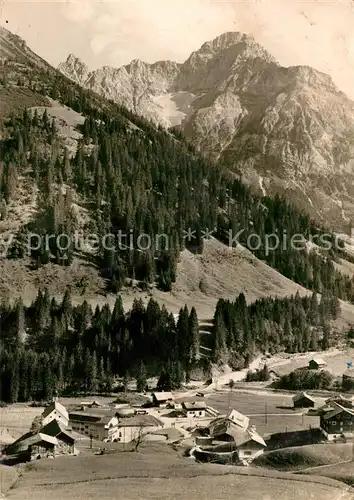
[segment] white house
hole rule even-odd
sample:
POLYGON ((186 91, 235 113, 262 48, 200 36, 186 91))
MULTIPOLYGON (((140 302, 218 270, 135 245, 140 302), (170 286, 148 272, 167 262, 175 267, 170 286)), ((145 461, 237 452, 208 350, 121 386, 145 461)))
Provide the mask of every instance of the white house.
POLYGON ((103 440, 107 439, 113 441, 114 438, 115 440, 118 423, 118 416, 110 410, 103 411, 97 410, 95 412, 85 411, 77 411, 70 413, 70 423, 73 430, 84 435, 93 437, 94 439, 103 440))
POLYGON ((120 420, 113 441, 128 443, 135 440, 140 434, 147 434, 159 430, 163 428, 163 424, 161 421, 150 415, 136 415, 136 416, 120 420))
POLYGON ((70 422, 73 430, 87 436, 91 436, 95 439, 112 442, 114 441, 127 443, 133 441, 140 434, 160 429, 164 426, 159 420, 149 415, 139 415, 123 418, 119 418, 118 414, 111 411, 97 410, 93 412, 87 410, 85 411, 78 411, 70 413, 70 422))
POLYGON ((258 434, 254 426, 249 426, 249 419, 235 410, 234 410, 226 417, 219 417, 212 421, 207 428, 210 438, 206 440, 206 445, 204 449, 207 453, 211 453, 217 456, 221 456, 226 453, 236 453, 239 464, 248 465, 257 457, 263 453, 266 446, 264 439, 258 434))
POLYGON ((58 402, 54 401, 47 407, 45 409, 42 414, 42 424, 43 426, 47 424, 53 420, 56 420, 65 426, 68 426, 69 422, 69 415, 65 407, 58 402))
POLYGON ((186 413, 187 418, 194 418, 196 417, 201 418, 205 417, 206 413, 206 405, 204 401, 198 401, 194 402, 183 402, 182 406, 186 413))

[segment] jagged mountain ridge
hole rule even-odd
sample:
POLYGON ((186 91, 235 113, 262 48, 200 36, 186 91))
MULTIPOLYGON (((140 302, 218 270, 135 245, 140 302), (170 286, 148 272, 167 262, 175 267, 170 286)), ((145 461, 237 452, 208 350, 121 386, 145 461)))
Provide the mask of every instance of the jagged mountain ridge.
MULTIPOLYGON (((257 189, 267 194, 279 193, 283 194, 320 220, 329 222, 334 227, 343 229, 354 216, 353 194, 354 124, 354 103, 342 92, 338 90, 329 76, 307 66, 283 67, 260 45, 250 36, 231 31, 205 43, 182 64, 173 63, 169 61, 152 64, 137 61, 118 69, 107 67, 87 73, 84 79, 78 79, 70 63, 62 63, 59 69, 76 82, 124 105, 147 118, 167 126, 178 125, 198 149, 220 159, 232 170, 257 189)), ((81 66, 80 60, 76 60, 75 65, 81 66)))

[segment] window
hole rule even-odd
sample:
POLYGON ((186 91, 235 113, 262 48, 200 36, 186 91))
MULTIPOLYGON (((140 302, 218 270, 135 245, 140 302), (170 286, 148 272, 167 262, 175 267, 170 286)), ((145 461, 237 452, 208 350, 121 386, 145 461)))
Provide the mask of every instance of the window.
POLYGON ((202 411, 199 411, 199 415, 202 415, 202 411))
POLYGON ((336 421, 332 421, 332 426, 335 425, 336 425, 336 421))
POLYGON ((252 455, 252 451, 244 451, 244 455, 248 456, 252 455))

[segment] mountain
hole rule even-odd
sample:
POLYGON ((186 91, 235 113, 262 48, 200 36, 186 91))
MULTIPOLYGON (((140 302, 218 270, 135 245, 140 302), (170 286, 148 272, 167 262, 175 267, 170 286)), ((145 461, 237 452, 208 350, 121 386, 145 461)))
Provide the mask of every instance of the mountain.
POLYGON ((117 69, 106 67, 89 73, 84 81, 79 81, 69 62, 61 65, 60 69, 69 77, 86 87, 92 89, 150 119, 165 126, 178 126, 198 150, 219 160, 259 192, 265 194, 281 193, 323 223, 328 223, 337 230, 347 229, 354 214, 354 204, 352 200, 354 192, 354 103, 343 93, 338 90, 329 76, 307 66, 283 67, 261 46, 250 36, 231 31, 205 43, 182 64, 175 64, 170 62, 150 64, 135 61, 130 65, 117 69))
POLYGON ((89 73, 88 67, 79 59, 70 53, 67 59, 64 63, 59 64, 58 69, 60 71, 67 76, 80 85, 84 85, 86 81, 87 77, 89 73))
MULTIPOLYGON (((179 71, 179 65, 170 61, 161 61, 151 65, 139 60, 133 60, 130 64, 117 69, 107 66, 95 71, 89 72, 87 67, 82 61, 71 54, 66 61, 60 64, 58 68, 62 73, 77 83, 110 99, 153 121, 169 126, 173 123, 177 124, 181 120, 174 121, 173 112, 167 109, 163 98, 172 85, 179 71)), ((182 112, 178 112, 177 116, 182 116, 182 112)))

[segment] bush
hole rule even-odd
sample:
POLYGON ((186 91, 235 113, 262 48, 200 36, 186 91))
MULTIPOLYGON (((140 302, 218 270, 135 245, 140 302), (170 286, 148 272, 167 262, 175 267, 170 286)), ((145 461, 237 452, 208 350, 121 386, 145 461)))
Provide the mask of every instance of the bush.
POLYGON ((277 384, 279 388, 284 389, 295 390, 312 389, 328 389, 332 386, 334 378, 330 372, 324 370, 322 371, 311 371, 306 368, 302 368, 294 371, 285 376, 281 377, 277 384))

